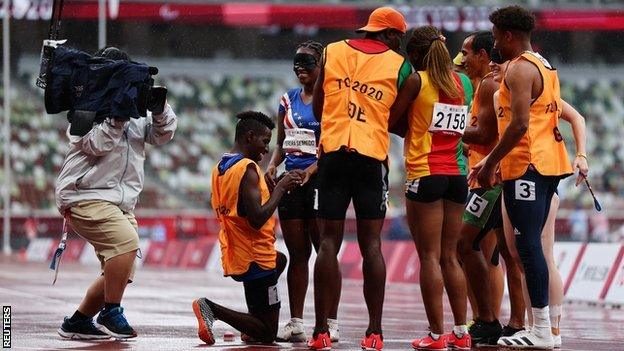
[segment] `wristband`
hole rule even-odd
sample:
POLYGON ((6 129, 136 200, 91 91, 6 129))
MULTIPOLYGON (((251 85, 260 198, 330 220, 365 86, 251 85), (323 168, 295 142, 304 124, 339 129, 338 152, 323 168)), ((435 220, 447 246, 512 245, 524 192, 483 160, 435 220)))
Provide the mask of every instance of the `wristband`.
POLYGON ((577 153, 576 157, 581 157, 585 159, 586 161, 587 159, 587 155, 584 153, 577 153))

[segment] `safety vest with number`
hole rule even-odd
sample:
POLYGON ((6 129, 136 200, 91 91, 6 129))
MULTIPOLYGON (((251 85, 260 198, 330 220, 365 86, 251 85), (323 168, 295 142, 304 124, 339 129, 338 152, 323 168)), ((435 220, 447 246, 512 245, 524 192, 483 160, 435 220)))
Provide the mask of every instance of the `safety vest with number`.
MULTIPOLYGON (((529 111, 530 115, 528 129, 517 144, 500 162, 501 175, 503 180, 518 179, 525 173, 529 165, 533 165, 539 174, 546 176, 566 176, 573 173, 564 142, 558 127, 558 123, 562 108, 560 94, 560 87, 557 72, 542 56, 536 53, 527 51, 509 63, 510 66, 515 64, 520 60, 526 60, 532 63, 537 67, 542 78, 543 86, 542 93, 532 103, 529 111)), ((497 110, 497 118, 499 135, 503 135, 512 120, 511 103, 511 94, 507 85, 503 82, 500 88, 500 93, 498 101, 501 110, 500 117, 497 110)))

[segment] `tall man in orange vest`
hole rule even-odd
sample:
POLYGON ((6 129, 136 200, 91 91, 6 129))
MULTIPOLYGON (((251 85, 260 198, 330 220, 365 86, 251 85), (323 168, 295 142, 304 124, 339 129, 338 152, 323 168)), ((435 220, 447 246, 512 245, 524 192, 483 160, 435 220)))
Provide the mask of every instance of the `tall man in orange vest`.
POLYGON ((339 41, 328 45, 324 53, 321 72, 314 89, 313 106, 315 117, 321 121, 320 153, 319 164, 318 212, 320 235, 320 247, 315 264, 314 273, 316 323, 313 337, 307 345, 313 349, 328 349, 332 347, 327 325, 327 318, 330 306, 337 296, 341 277, 337 257, 343 239, 344 223, 347 208, 352 199, 356 215, 358 240, 363 257, 364 295, 369 314, 369 324, 362 342, 363 348, 380 350, 383 346, 381 323, 386 273, 384 260, 380 248, 380 234, 387 206, 387 162, 389 142, 388 127, 389 112, 403 82, 411 72, 410 64, 398 52, 401 39, 406 30, 406 23, 401 13, 389 7, 382 7, 373 11, 366 26, 357 31, 365 33, 365 38, 339 41))
POLYGON ((243 313, 231 310, 205 298, 199 298, 193 302, 193 309, 198 321, 198 334, 201 340, 210 345, 215 343, 213 324, 216 319, 221 320, 257 341, 270 344, 275 340, 278 326, 280 303, 277 287, 278 278, 286 265, 286 255, 276 251, 273 214, 282 196, 289 190, 303 183, 303 171, 288 172, 277 184, 270 194, 262 172, 258 163, 267 152, 274 124, 268 116, 260 112, 248 111, 237 115, 238 122, 236 128, 235 145, 229 153, 225 153, 213 170, 211 203, 221 227, 219 236, 224 274, 243 283, 249 313, 243 313))
POLYGON ((500 87, 499 106, 496 110, 500 140, 488 156, 474 168, 476 177, 481 186, 488 188, 494 184, 496 166, 500 167, 505 205, 514 230, 517 248, 524 267, 533 313, 533 327, 530 332, 521 336, 500 338, 498 344, 504 346, 548 349, 553 348, 548 301, 548 268, 542 251, 541 236, 552 198, 560 179, 573 173, 563 140, 558 128, 558 122, 562 106, 557 71, 540 55, 532 51, 531 33, 535 25, 535 18, 531 13, 519 6, 509 6, 495 11, 489 16, 493 25, 494 45, 504 59, 511 60, 500 87))

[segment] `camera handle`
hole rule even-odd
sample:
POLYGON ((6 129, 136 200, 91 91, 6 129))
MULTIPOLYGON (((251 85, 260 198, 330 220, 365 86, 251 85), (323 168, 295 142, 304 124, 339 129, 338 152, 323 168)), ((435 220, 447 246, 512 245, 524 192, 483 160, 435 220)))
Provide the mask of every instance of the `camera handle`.
POLYGON ((49 71, 55 50, 58 45, 64 44, 67 40, 58 40, 58 36, 60 32, 62 13, 64 4, 64 0, 53 0, 52 14, 50 20, 50 25, 48 39, 44 40, 41 53, 40 64, 40 71, 35 84, 42 89, 46 88, 49 75, 49 71))

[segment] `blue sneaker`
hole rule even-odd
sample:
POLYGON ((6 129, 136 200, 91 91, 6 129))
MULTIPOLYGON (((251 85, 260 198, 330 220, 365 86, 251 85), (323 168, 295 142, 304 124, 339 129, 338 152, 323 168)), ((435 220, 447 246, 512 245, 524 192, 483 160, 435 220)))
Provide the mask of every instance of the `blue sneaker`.
POLYGON ((98 340, 109 339, 111 336, 103 332, 96 328, 96 327, 93 323, 92 319, 81 321, 72 322, 69 317, 65 317, 63 322, 61 326, 58 330, 58 333, 61 337, 69 339, 94 340, 98 340))
POLYGON ((137 334, 133 328, 129 324, 124 316, 122 307, 116 307, 108 311, 102 310, 98 316, 96 322, 102 331, 117 339, 122 339, 133 338, 137 336, 137 334))

